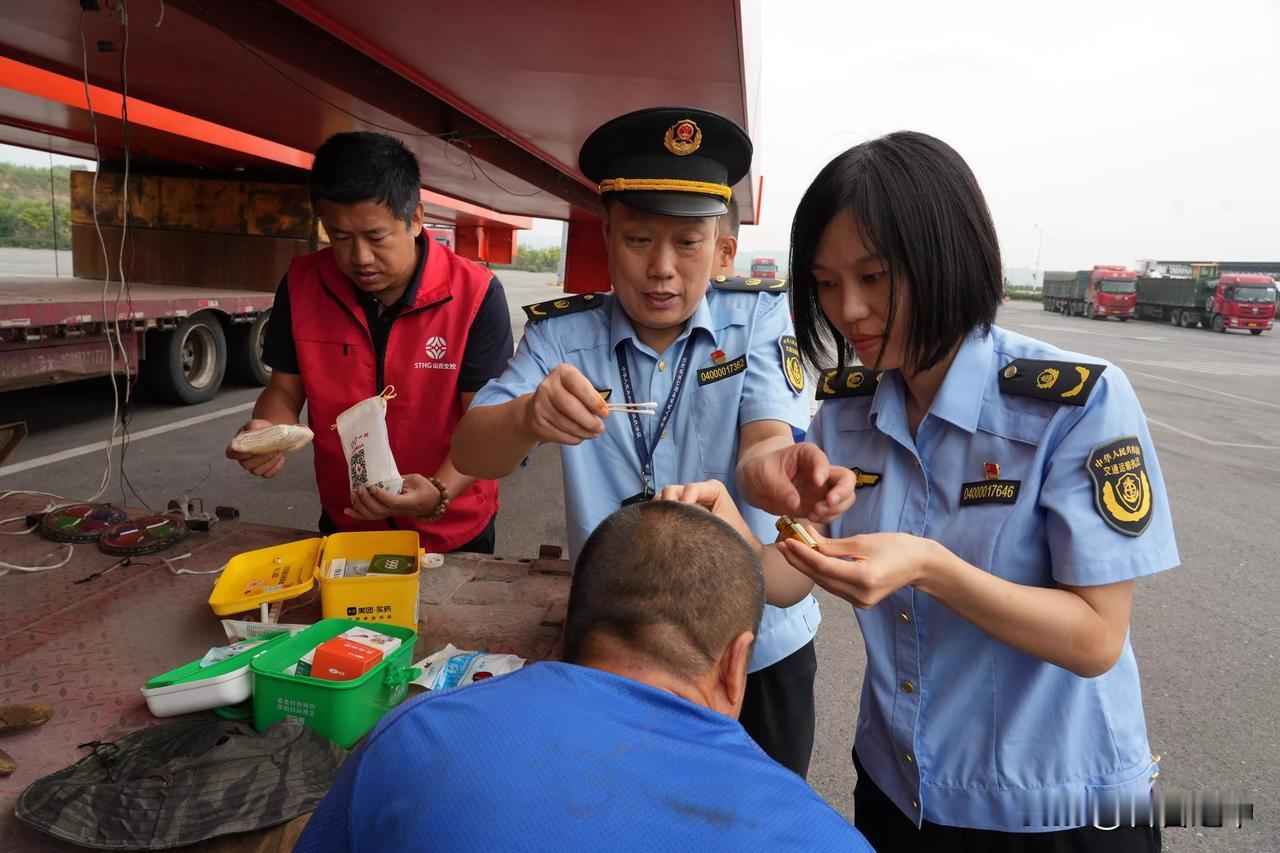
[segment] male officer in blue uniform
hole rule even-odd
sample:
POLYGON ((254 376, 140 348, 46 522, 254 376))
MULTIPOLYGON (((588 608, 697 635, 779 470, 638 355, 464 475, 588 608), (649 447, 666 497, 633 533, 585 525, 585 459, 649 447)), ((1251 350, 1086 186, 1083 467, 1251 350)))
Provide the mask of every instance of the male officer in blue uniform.
MULTIPOLYGON (((574 559, 595 527, 619 506, 652 498, 667 485, 714 479, 734 490, 734 467, 751 457, 793 444, 793 429, 808 425, 808 405, 783 282, 713 276, 720 218, 733 202, 731 189, 749 170, 752 146, 744 131, 724 116, 693 108, 659 108, 637 111, 605 123, 586 140, 580 153, 580 169, 598 186, 605 208, 603 222, 613 294, 584 294, 525 307, 530 323, 506 372, 479 391, 453 438, 454 463, 469 475, 498 479, 511 473, 542 442, 562 445, 569 547, 574 559), (605 404, 653 402, 653 414, 608 412, 605 404)), ((813 682, 817 670, 813 641, 820 617, 816 601, 811 596, 788 609, 766 608, 754 653, 741 722, 771 757, 803 776, 807 773, 814 732, 813 682)), ((758 538, 773 541, 775 518, 742 503, 740 508, 758 538)))

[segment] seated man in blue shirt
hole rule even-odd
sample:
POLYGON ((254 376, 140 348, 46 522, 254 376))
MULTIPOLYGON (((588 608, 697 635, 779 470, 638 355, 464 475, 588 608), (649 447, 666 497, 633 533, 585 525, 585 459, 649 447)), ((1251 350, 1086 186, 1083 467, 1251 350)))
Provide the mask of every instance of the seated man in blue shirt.
POLYGON ((388 716, 349 761, 299 841, 298 851, 428 849, 454 851, 558 850, 630 850, 869 851, 861 835, 797 776, 768 758, 736 721, 744 695, 747 666, 764 601, 763 571, 751 550, 731 528, 700 508, 657 500, 623 508, 605 520, 588 539, 577 562, 564 633, 564 662, 537 663, 515 673, 409 702, 388 716))

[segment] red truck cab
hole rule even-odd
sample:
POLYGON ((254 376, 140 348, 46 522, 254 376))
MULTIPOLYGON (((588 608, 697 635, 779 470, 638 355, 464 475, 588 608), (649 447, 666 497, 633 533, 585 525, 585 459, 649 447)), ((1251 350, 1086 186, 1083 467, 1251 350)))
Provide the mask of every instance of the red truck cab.
POLYGON ((751 277, 761 279, 777 279, 778 268, 774 258, 758 257, 753 259, 751 266, 751 277))
POLYGON ((1207 307, 1213 330, 1223 332, 1229 329, 1245 329, 1255 336, 1272 328, 1276 311, 1277 289, 1275 280, 1268 276, 1256 274, 1226 274, 1219 277, 1207 307))
POLYGON ((1118 265, 1095 265, 1090 274, 1085 299, 1085 316, 1096 319, 1115 317, 1123 321, 1136 316, 1136 288, 1137 272, 1118 265))

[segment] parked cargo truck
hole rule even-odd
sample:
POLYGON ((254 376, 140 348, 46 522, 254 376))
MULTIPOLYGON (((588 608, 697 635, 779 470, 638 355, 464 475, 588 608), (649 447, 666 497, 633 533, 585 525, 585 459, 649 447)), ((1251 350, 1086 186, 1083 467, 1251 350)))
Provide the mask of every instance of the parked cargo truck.
POLYGON ((1071 315, 1075 314, 1074 305, 1083 305, 1084 287, 1077 289, 1078 279, 1076 271, 1045 271, 1043 279, 1043 310, 1071 315))
POLYGON ((262 348, 277 283, 294 255, 317 248, 317 227, 305 185, 167 174, 131 174, 129 181, 128 228, 125 232, 123 174, 104 171, 97 176, 96 198, 93 172, 71 171, 72 278, 12 278, 0 280, 0 392, 117 373, 138 376, 156 399, 179 404, 201 403, 213 397, 226 379, 249 385, 266 385, 271 372, 262 360, 262 348), (123 260, 128 289, 120 291, 120 242, 128 235, 123 260))
POLYGON ((1205 277, 1199 279, 1189 278, 1143 277, 1137 280, 1137 301, 1139 316, 1144 319, 1169 321, 1183 327, 1199 326, 1221 332, 1231 329, 1247 330, 1254 336, 1272 328, 1276 309, 1277 288, 1275 280, 1268 276, 1252 274, 1231 274, 1213 278, 1206 277, 1216 272, 1217 268, 1207 265, 1195 271, 1205 277))
POLYGON ((1095 265, 1092 269, 1074 272, 1052 271, 1045 272, 1043 303, 1045 310, 1052 310, 1072 316, 1085 316, 1095 319, 1115 318, 1124 321, 1135 316, 1135 283, 1137 274, 1119 265, 1095 265))
POLYGON ((774 258, 759 257, 753 259, 751 266, 751 277, 761 279, 778 279, 778 267, 774 258))

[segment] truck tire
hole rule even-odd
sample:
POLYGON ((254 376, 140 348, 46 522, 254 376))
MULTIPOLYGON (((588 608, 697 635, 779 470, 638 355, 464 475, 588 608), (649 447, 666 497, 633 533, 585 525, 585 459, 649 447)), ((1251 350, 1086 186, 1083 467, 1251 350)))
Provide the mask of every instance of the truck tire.
POLYGON ((1181 311, 1176 309, 1172 311, 1170 319, 1172 324, 1176 326, 1181 326, 1185 325, 1184 320, 1184 313, 1181 311))
POLYGON ((146 353, 140 369, 141 377, 152 395, 165 402, 188 405, 206 402, 216 394, 222 382, 227 367, 227 350, 226 337, 218 320, 207 312, 200 312, 185 319, 174 330, 149 332, 146 353))
POLYGON ((1212 329, 1216 332, 1225 333, 1226 329, 1226 325, 1222 316, 1215 314, 1212 318, 1212 329))
POLYGON ((1179 318, 1179 325, 1184 328, 1189 328, 1195 325, 1196 321, 1193 316, 1192 312, 1188 311, 1182 311, 1179 318))
POLYGON ((271 368, 262 361, 263 344, 271 312, 269 308, 257 316, 252 322, 231 325, 227 340, 227 378, 238 384, 261 387, 268 384, 271 374, 271 368))

